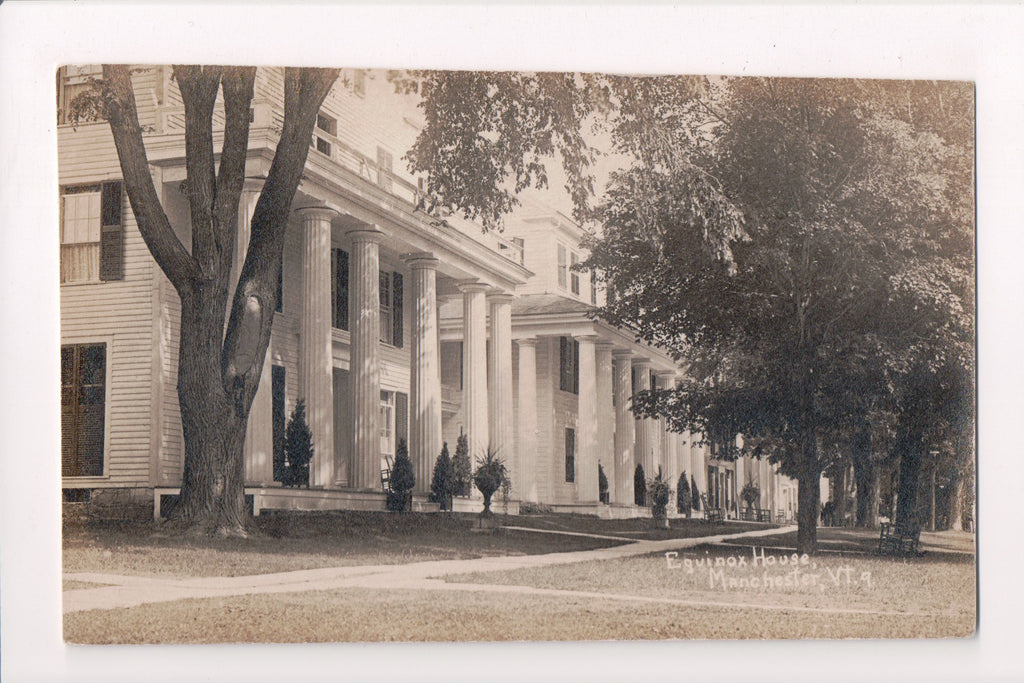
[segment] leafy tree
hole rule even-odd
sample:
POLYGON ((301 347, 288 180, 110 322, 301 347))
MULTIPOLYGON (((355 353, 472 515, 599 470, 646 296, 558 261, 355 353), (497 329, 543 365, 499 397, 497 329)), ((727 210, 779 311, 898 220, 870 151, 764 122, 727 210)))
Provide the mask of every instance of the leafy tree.
POLYGON ((667 507, 671 499, 672 490, 668 483, 664 479, 661 467, 659 465, 655 477, 647 482, 647 500, 649 500, 652 507, 652 516, 657 520, 665 519, 667 515, 667 507))
POLYGON ((636 506, 644 506, 646 503, 646 494, 647 488, 646 483, 646 479, 643 468, 641 464, 637 464, 634 474, 634 501, 636 506))
POLYGON ((685 470, 680 476, 677 485, 677 511, 680 513, 685 513, 688 519, 691 517, 692 506, 691 491, 689 483, 689 479, 685 470))
POLYGON ((298 486, 304 483, 308 489, 309 483, 309 464, 314 454, 314 448, 312 442, 312 435, 305 418, 305 406, 304 401, 300 399, 297 403, 287 424, 284 445, 284 449, 288 470, 287 483, 292 486, 298 486))
POLYGON ((408 452, 405 439, 399 439, 396 449, 396 453, 389 480, 391 489, 388 493, 387 505, 389 510, 403 512, 408 509, 411 496, 411 492, 415 485, 415 476, 412 463, 408 456, 408 452))
POLYGON ((338 76, 337 69, 286 68, 283 122, 275 153, 251 222, 251 240, 245 254, 235 254, 240 194, 243 187, 256 67, 177 66, 173 68, 184 106, 186 157, 185 191, 191 215, 191 247, 182 245, 163 208, 150 171, 129 68, 124 65, 104 65, 102 78, 96 85, 91 108, 109 121, 129 200, 140 232, 153 257, 175 289, 181 301, 178 389, 185 449, 181 501, 174 514, 188 524, 230 535, 245 535, 243 443, 248 416, 262 371, 277 299, 277 278, 291 203, 303 171, 317 111, 338 76), (214 145, 213 120, 218 91, 223 97, 223 141, 219 154, 214 145), (238 283, 233 292, 229 281, 233 263, 244 258, 238 283))
POLYGON ((451 510, 455 481, 454 464, 449 454, 447 442, 444 442, 439 456, 435 463, 431 486, 431 501, 440 503, 442 510, 451 510))
POLYGON ((760 497, 760 491, 759 487, 751 482, 747 482, 741 491, 740 497, 747 505, 748 509, 752 509, 756 508, 760 497))
MULTIPOLYGON (((965 396, 953 386, 968 379, 970 339, 971 222, 954 195, 967 187, 949 191, 965 154, 944 138, 895 118, 886 102, 859 82, 732 78, 719 85, 703 119, 677 131, 661 164, 636 163, 614 176, 602 211, 603 234, 591 242, 592 256, 584 266, 598 268, 616 296, 601 313, 608 321, 631 328, 646 341, 666 346, 687 361, 691 377, 678 390, 650 391, 635 402, 640 414, 668 416, 673 427, 723 433, 725 443, 742 431, 750 453, 768 456, 799 483, 798 549, 814 552, 820 474, 870 415, 891 401, 900 421, 919 426, 943 411, 920 397, 965 396), (951 361, 927 364, 917 389, 913 369, 930 356, 951 361), (950 371, 944 381, 939 365, 950 371)), ((896 441, 905 470, 913 471, 912 442, 919 453, 923 434, 904 428, 906 442, 896 441)), ((738 455, 729 446, 723 457, 738 455)), ((962 86, 946 85, 955 94, 962 86)))
POLYGON ((471 463, 468 451, 468 441, 465 434, 460 433, 457 442, 455 455, 453 460, 454 482, 454 491, 455 495, 464 496, 470 495, 470 487, 472 483, 472 476, 471 463))

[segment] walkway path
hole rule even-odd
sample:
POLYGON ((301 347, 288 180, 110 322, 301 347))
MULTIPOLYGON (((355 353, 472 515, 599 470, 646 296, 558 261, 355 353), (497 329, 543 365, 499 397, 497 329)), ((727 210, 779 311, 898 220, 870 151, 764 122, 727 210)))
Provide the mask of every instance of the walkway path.
MULTIPOLYGON (((315 569, 234 577, 206 577, 190 578, 144 577, 94 573, 67 573, 65 579, 106 585, 100 587, 70 590, 63 593, 63 613, 99 609, 113 609, 193 598, 205 598, 252 594, 280 593, 348 588, 399 589, 491 590, 553 592, 512 586, 499 587, 476 584, 450 584, 438 579, 446 575, 509 570, 600 560, 615 559, 688 548, 703 544, 715 544, 732 539, 761 537, 792 532, 796 527, 785 527, 711 536, 657 541, 643 540, 603 549, 538 555, 489 557, 472 559, 432 561, 394 565, 373 565, 315 569)), ((601 593, 602 598, 615 597, 601 593)))

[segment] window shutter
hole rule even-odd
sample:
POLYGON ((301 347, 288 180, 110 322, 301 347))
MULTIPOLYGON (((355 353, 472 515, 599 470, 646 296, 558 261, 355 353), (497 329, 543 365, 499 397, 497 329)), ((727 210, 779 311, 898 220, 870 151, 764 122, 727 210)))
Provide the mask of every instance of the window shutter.
POLYGON ((565 481, 570 483, 575 481, 575 434, 574 430, 570 428, 565 428, 565 481))
POLYGON ((401 392, 396 392, 395 397, 395 445, 401 439, 405 440, 408 449, 408 395, 401 392))
POLYGON ((567 352, 568 346, 568 341, 566 337, 559 337, 559 388, 563 391, 568 391, 570 385, 567 377, 568 369, 568 356, 567 352))
POLYGON ((335 277, 334 277, 332 297, 334 304, 334 321, 333 326, 338 329, 349 330, 348 300, 349 296, 349 256, 347 252, 341 249, 336 249, 334 261, 335 277))
POLYGON ((579 359, 579 343, 576 339, 572 339, 572 346, 573 359, 572 364, 572 393, 579 394, 579 370, 580 366, 579 359))
POLYGON ((103 183, 101 198, 101 235, 99 271, 101 281, 122 280, 124 276, 124 233, 121 208, 122 200, 122 186, 120 182, 103 183))
POLYGON ((393 277, 393 336, 392 340, 395 347, 402 348, 404 343, 403 312, 403 298, 404 292, 402 273, 394 272, 393 277))
POLYGON ((286 431, 286 370, 284 366, 272 365, 271 373, 272 381, 272 444, 273 452, 272 459, 273 477, 274 481, 285 481, 286 470, 284 446, 286 431))

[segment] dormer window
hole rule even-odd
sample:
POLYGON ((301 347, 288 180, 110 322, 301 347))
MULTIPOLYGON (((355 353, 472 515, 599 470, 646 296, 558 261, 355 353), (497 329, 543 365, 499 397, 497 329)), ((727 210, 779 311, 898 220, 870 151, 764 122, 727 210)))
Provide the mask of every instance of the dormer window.
POLYGON ((560 288, 567 289, 568 285, 568 261, 567 248, 562 244, 557 244, 558 270, 558 284, 560 288))
POLYGON ((571 292, 575 295, 580 295, 580 274, 575 268, 579 262, 579 257, 574 251, 571 255, 571 267, 570 271, 571 285, 571 292))
POLYGON ((380 146, 377 146, 377 184, 386 191, 392 191, 393 187, 393 156, 391 152, 380 146))

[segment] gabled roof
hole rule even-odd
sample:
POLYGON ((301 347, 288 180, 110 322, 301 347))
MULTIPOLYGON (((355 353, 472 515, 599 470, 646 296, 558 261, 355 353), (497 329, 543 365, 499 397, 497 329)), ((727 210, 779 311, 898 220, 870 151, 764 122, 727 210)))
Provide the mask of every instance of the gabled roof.
POLYGON ((585 314, 592 311, 595 307, 587 303, 553 294, 538 294, 517 297, 512 303, 512 316, 519 315, 544 314, 585 314))

